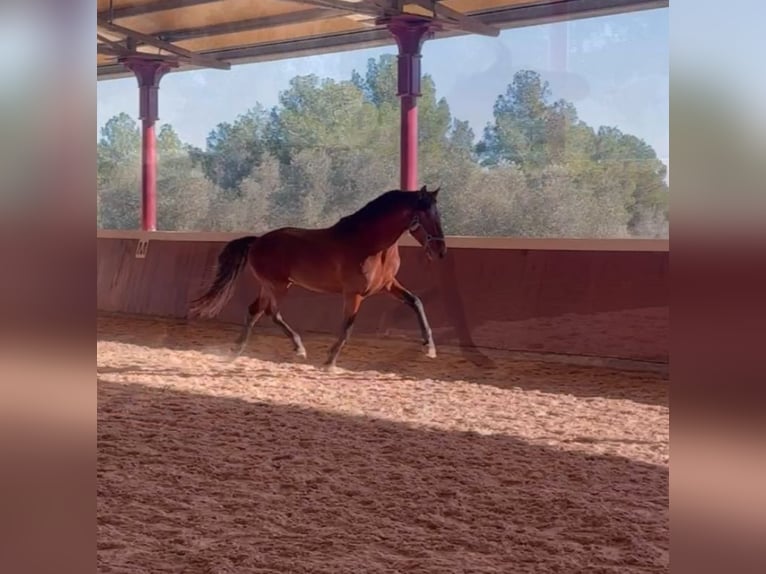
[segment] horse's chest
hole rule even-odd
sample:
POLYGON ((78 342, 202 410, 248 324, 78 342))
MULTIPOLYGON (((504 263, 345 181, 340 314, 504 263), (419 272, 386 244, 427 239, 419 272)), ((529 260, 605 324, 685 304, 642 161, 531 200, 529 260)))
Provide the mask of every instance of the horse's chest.
POLYGON ((382 267, 379 260, 375 259, 364 260, 360 267, 360 272, 361 278, 368 287, 381 277, 382 267))
POLYGON ((385 287, 397 273, 399 265, 398 258, 388 257, 384 255, 377 255, 379 256, 369 258, 362 262, 360 266, 360 276, 362 291, 367 293, 379 291, 385 287))

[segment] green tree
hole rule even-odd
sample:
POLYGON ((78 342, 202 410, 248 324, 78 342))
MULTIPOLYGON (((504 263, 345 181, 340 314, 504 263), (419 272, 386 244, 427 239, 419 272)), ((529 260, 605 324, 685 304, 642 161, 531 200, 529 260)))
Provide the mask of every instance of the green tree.
POLYGON ((634 233, 643 228, 660 223, 659 214, 667 212, 668 202, 668 187, 666 182, 667 168, 657 157, 653 148, 637 137, 622 133, 618 128, 602 127, 598 130, 596 141, 596 149, 589 172, 589 179, 600 198, 613 194, 621 196, 624 204, 630 215, 628 227, 634 233))
POLYGON ((123 112, 109 119, 101 129, 101 137, 98 143, 98 172, 105 175, 111 170, 123 165, 140 161, 141 135, 138 125, 129 115, 123 112))
POLYGON ((489 235, 510 236, 523 235, 520 219, 523 214, 518 205, 519 199, 527 193, 527 185, 525 176, 517 166, 509 165, 488 169, 476 169, 470 172, 470 177, 464 189, 450 185, 447 192, 440 194, 439 200, 443 205, 445 232, 449 234, 483 236, 489 235))
POLYGON ((572 104, 563 100, 552 102, 549 85, 534 71, 525 70, 516 73, 504 94, 498 97, 494 109, 494 120, 485 130, 483 139, 477 146, 477 153, 483 166, 515 165, 525 174, 527 181, 527 195, 522 206, 528 216, 522 230, 525 235, 549 236, 555 234, 574 236, 594 236, 657 233, 663 231, 662 214, 667 212, 667 198, 666 169, 650 146, 635 136, 623 134, 618 128, 602 127, 595 131, 578 118, 576 109, 572 104), (565 213, 573 213, 579 224, 565 213))
POLYGON ((175 130, 171 124, 163 124, 157 137, 157 149, 160 160, 164 157, 177 157, 187 155, 187 149, 175 130))
POLYGON ((564 165, 553 164, 546 167, 535 177, 527 179, 527 192, 519 196, 515 206, 520 216, 519 227, 520 235, 532 237, 618 237, 626 235, 627 212, 618 195, 599 196, 586 186, 580 185, 576 182, 577 175, 564 165))
POLYGON ((99 224, 105 228, 124 229, 133 229, 138 227, 140 214, 140 200, 141 134, 137 123, 128 114, 122 113, 109 119, 101 129, 101 136, 97 145, 97 185, 99 218, 99 224))
MULTIPOLYGON (((367 100, 371 102, 376 108, 380 109, 387 105, 392 108, 398 107, 398 101, 397 92, 398 86, 396 56, 390 54, 386 54, 379 57, 377 60, 372 58, 368 59, 367 68, 364 80, 358 85, 362 89, 367 100)), ((355 78, 361 78, 357 74, 355 78)))
POLYGON ((164 123, 157 137, 158 166, 157 171, 157 216, 159 229, 168 230, 198 230, 208 216, 211 201, 215 194, 215 187, 205 176, 201 168, 195 166, 187 147, 182 141, 172 126, 164 123))
POLYGON ((240 183, 250 174, 260 161, 264 153, 268 151, 269 135, 269 115, 262 106, 257 105, 238 117, 233 123, 224 122, 218 125, 208 136, 205 150, 193 149, 191 155, 195 163, 200 163, 205 174, 213 183, 228 192, 238 195, 240 183))
POLYGON ((280 167, 278 159, 269 154, 262 156, 261 162, 240 184, 240 194, 236 196, 220 190, 211 197, 210 214, 208 220, 201 225, 201 229, 240 232, 263 233, 273 226, 283 226, 279 218, 273 219, 271 213, 273 201, 273 195, 281 188, 280 167))
POLYGON ((314 75, 294 77, 289 88, 280 94, 280 126, 283 131, 282 139, 291 157, 306 149, 347 150, 368 145, 376 123, 375 107, 366 101, 361 91, 351 82, 337 82, 327 79, 321 81, 314 75))
POLYGON ((550 91, 548 83, 543 81, 535 71, 525 70, 516 73, 505 94, 499 96, 494 106, 494 123, 486 127, 484 138, 478 148, 484 165, 497 165, 505 163, 541 168, 548 163, 546 129, 549 119, 550 106, 548 102, 550 91))

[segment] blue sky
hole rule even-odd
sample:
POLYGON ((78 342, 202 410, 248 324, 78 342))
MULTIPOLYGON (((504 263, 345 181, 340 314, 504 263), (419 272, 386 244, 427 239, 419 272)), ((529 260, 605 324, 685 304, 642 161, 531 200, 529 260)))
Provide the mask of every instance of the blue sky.
MULTIPOLYGON (((659 157, 669 165, 669 103, 669 43, 668 8, 554 24, 506 30, 497 38, 467 36, 426 42, 423 49, 422 71, 433 76, 439 95, 447 98, 454 116, 470 122, 478 137, 491 117, 493 103, 519 69, 534 69, 550 82, 553 98, 566 98, 575 104, 581 119, 594 126, 611 125, 642 138, 653 146, 659 157)), ((395 45, 380 48, 237 66, 228 71, 206 70, 170 74, 162 80, 160 92, 160 123, 170 122, 184 141, 202 146, 209 131, 218 123, 232 120, 257 102, 269 107, 277 103, 279 93, 295 75, 314 73, 323 77, 347 80, 354 69, 364 72, 368 59, 396 51, 395 45)), ((97 82, 97 119, 99 128, 113 115, 124 111, 136 118, 138 105, 137 84, 133 78, 97 82)))

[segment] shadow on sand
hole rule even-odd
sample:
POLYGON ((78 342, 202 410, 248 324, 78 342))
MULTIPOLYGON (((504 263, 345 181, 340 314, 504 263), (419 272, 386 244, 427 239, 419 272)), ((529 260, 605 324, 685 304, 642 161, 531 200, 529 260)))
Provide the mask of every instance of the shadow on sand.
POLYGON ((397 422, 345 415, 278 404, 262 403, 112 382, 104 374, 98 383, 98 567, 100 572, 272 573, 496 573, 591 572, 622 574, 668 571, 668 469, 624 458, 567 451, 531 444, 515 437, 417 428, 397 422))

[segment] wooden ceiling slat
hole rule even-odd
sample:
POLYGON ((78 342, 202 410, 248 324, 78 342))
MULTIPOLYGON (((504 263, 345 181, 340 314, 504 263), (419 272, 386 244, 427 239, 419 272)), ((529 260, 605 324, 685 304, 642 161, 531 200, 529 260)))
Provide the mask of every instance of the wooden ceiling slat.
POLYGON ((309 22, 316 22, 338 16, 338 11, 325 8, 310 8, 310 9, 270 16, 226 22, 220 24, 181 29, 164 30, 154 33, 159 37, 167 41, 174 42, 193 38, 214 36, 239 32, 259 30, 293 24, 301 24, 309 22))
POLYGON ((198 52, 209 50, 228 49, 251 45, 267 44, 330 34, 344 33, 363 30, 369 27, 344 17, 315 22, 283 26, 250 31, 191 39, 177 42, 176 45, 182 46, 188 50, 198 52))
POLYGON ((259 18, 273 17, 314 8, 315 6, 299 4, 280 0, 225 0, 212 4, 208 4, 173 10, 147 15, 137 16, 120 20, 118 24, 139 30, 145 33, 158 34, 163 31, 168 31, 199 28, 244 20, 253 20, 259 18))

